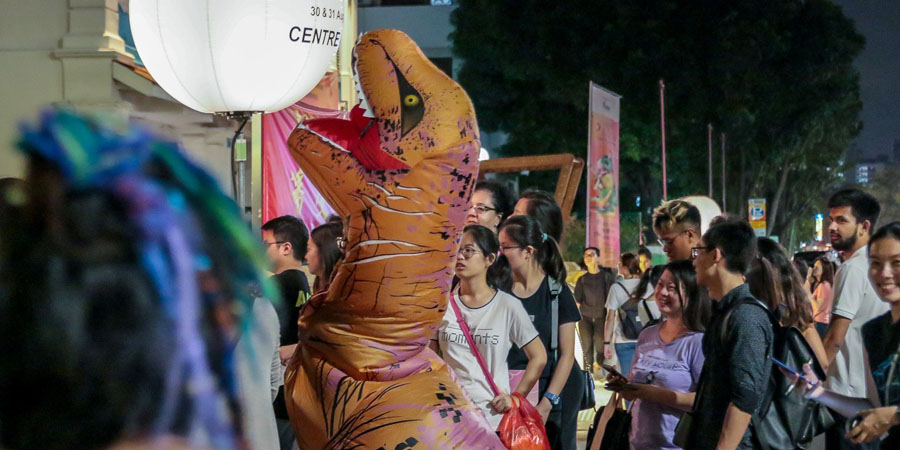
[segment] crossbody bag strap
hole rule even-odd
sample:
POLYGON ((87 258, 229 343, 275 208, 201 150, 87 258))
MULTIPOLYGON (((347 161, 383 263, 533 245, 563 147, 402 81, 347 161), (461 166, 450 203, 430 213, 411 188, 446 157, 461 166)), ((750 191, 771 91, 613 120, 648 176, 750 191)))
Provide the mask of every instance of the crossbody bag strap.
POLYGON ((468 326, 463 318, 460 310, 455 300, 455 296, 451 292, 450 299, 450 303, 462 331, 472 352, 476 358, 495 396, 499 395, 500 392, 493 379, 481 354, 475 345, 468 326))

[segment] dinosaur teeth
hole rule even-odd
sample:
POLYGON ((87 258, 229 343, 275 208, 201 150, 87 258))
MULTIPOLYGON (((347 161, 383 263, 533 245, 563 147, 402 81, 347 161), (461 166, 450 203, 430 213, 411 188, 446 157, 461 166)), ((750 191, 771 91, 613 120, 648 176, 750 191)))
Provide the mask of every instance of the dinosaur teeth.
POLYGON ((359 100, 359 106, 364 109, 363 117, 374 119, 375 117, 374 113, 372 109, 367 100, 366 96, 361 87, 361 83, 359 79, 358 72, 354 70, 354 82, 355 88, 357 92, 359 100))

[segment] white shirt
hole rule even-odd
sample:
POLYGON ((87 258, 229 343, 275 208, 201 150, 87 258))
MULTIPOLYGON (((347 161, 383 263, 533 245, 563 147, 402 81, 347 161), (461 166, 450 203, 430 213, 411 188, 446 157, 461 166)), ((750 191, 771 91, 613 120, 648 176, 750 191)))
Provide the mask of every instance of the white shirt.
POLYGON ((242 416, 244 436, 254 450, 278 450, 280 446, 272 403, 277 396, 278 388, 283 382, 283 370, 281 364, 279 351, 280 339, 280 327, 276 311, 270 301, 264 298, 256 298, 252 306, 251 323, 247 332, 240 337, 235 352, 237 380, 242 407, 242 416))
MULTIPOLYGON (((524 307, 518 299, 504 291, 498 291, 490 302, 480 308, 468 308, 454 294, 450 299, 458 305, 463 318, 468 325, 473 339, 499 390, 507 394, 511 392, 508 367, 506 360, 513 343, 521 348, 539 336, 524 307)), ((469 346, 456 318, 453 308, 449 304, 435 336, 439 344, 443 358, 456 374, 459 383, 474 403, 482 409, 488 421, 495 430, 499 425, 503 415, 493 413, 487 404, 495 397, 483 372, 469 346)))
MULTIPOLYGON (((612 285, 607 296, 606 308, 611 311, 616 311, 625 303, 629 300, 632 292, 636 289, 640 282, 640 278, 632 278, 630 279, 623 279, 612 285)), ((617 317, 615 324, 615 344, 637 342, 637 339, 629 339, 624 336, 621 325, 621 318, 617 317)), ((640 310, 644 306, 638 305, 640 310)))
POLYGON ((862 247, 856 251, 839 267, 835 277, 835 287, 832 314, 852 320, 845 336, 843 345, 837 353, 827 372, 828 388, 837 393, 851 397, 863 398, 867 396, 867 367, 864 360, 864 350, 861 332, 862 326, 870 320, 888 311, 889 306, 878 297, 869 279, 868 272, 869 265, 867 247, 862 247))

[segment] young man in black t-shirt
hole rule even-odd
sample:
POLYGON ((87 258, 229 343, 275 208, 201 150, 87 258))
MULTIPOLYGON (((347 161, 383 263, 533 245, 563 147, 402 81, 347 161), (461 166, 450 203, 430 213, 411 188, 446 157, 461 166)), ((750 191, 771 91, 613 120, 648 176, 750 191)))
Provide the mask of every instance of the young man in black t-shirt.
MULTIPOLYGON (((306 274, 302 271, 303 259, 307 251, 309 233, 307 228, 300 219, 288 215, 278 217, 267 222, 262 227, 262 239, 274 276, 272 277, 279 287, 282 295, 282 305, 277 309, 280 325, 281 356, 283 361, 290 357, 298 340, 298 328, 299 308, 309 297, 310 291, 306 274)), ((274 402, 275 413, 282 450, 291 449, 295 440, 289 420, 282 385, 274 402)))

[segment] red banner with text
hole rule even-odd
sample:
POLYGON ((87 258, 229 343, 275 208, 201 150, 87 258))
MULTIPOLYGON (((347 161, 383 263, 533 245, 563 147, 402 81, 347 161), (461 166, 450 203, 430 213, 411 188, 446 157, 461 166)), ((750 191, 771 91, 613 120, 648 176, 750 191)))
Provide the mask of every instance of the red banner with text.
POLYGON ((338 93, 337 76, 335 72, 329 72, 313 91, 296 104, 277 112, 264 115, 262 121, 263 161, 263 178, 262 223, 283 215, 293 215, 301 219, 310 230, 325 222, 328 216, 335 213, 311 182, 303 173, 299 166, 291 156, 287 144, 287 140, 291 132, 301 121, 313 118, 346 118, 346 113, 338 109, 338 93))
POLYGON ((612 268, 617 267, 620 251, 619 192, 619 96, 591 82, 590 89, 588 160, 588 178, 587 182, 588 194, 586 237, 587 245, 600 249, 600 265, 612 268))

